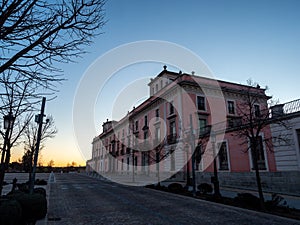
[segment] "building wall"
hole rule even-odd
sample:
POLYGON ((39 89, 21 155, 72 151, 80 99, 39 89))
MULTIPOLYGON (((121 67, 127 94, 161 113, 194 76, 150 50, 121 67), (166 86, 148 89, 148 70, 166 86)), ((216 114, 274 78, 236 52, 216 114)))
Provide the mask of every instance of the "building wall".
POLYGON ((300 114, 290 119, 286 119, 282 122, 288 127, 286 127, 279 123, 272 123, 271 128, 272 134, 275 139, 274 144, 274 150, 277 169, 279 171, 300 171, 300 155, 299 142, 297 134, 297 130, 300 130, 300 114))
MULTIPOLYGON (((176 75, 172 72, 172 79, 177 76, 179 77, 173 82, 166 82, 163 80, 164 87, 160 89, 160 80, 164 78, 163 73, 149 83, 150 93, 150 98, 134 109, 118 122, 112 122, 108 121, 102 125, 104 132, 93 139, 93 146, 92 163, 97 172, 121 172, 132 171, 132 166, 134 162, 136 172, 144 172, 141 166, 143 163, 143 155, 142 151, 133 153, 137 160, 133 159, 131 149, 137 150, 147 142, 149 144, 148 150, 156 148, 158 143, 154 143, 155 139, 155 127, 161 126, 161 143, 164 147, 160 154, 168 156, 160 164, 159 170, 163 172, 184 169, 187 156, 186 145, 191 153, 192 146, 189 136, 192 130, 195 136, 194 145, 198 143, 199 125, 199 118, 206 119, 208 124, 217 124, 227 126, 227 119, 239 115, 229 115, 228 110, 227 100, 233 101, 236 109, 242 106, 243 101, 241 90, 246 88, 244 86, 226 82, 217 82, 214 80, 183 74, 176 75), (197 96, 205 96, 205 110, 198 109, 197 104, 197 96), (175 123, 175 131, 172 137, 170 124, 173 120, 175 123), (174 114, 170 115, 170 102, 172 102, 174 107, 174 114), (156 109, 159 109, 159 121, 157 121, 156 114, 156 109), (196 86, 190 83, 195 81, 202 85, 196 86), (146 139, 144 137, 144 131, 148 131, 148 135, 146 139), (145 126, 145 116, 147 116, 147 126, 145 126), (138 125, 138 132, 135 130, 136 122, 138 125), (121 152, 122 143, 124 146, 124 152, 121 152), (159 87, 156 92, 156 83, 159 87), (156 99, 158 94, 161 99, 156 99), (130 149, 126 152, 127 146, 130 149)), ((228 157, 229 165, 228 172, 252 172, 250 155, 247 151, 248 145, 246 140, 241 140, 231 133, 227 132, 224 134, 217 134, 216 146, 225 140, 227 144, 228 157)), ((213 152, 211 140, 204 140, 206 149, 202 158, 200 170, 207 171, 212 171, 213 152)), ((267 171, 276 171, 274 156, 273 152, 265 150, 265 156, 267 164, 267 171)), ((262 97, 258 102, 262 108, 266 107, 267 96, 264 93, 264 89, 254 88, 252 91, 261 93, 262 97)), ((154 164, 146 168, 147 172, 154 172, 158 169, 154 164)), ((266 136, 270 136, 270 130, 268 127, 263 130, 262 135, 266 136)), ((149 159, 147 164, 151 164, 149 159)), ((149 154, 148 159, 151 158, 149 154)))

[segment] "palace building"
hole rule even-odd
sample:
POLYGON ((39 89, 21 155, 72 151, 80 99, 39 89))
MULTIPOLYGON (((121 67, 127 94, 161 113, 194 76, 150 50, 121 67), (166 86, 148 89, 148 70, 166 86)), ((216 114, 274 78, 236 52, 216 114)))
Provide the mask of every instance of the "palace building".
MULTIPOLYGON (((140 175, 152 177, 162 180, 171 176, 186 181, 191 175, 192 167, 198 174, 211 173, 214 169, 213 164, 215 160, 218 171, 226 177, 229 174, 254 173, 254 164, 248 137, 237 132, 244 124, 250 112, 247 107, 249 96, 256 96, 251 104, 252 109, 250 118, 260 118, 264 112, 268 111, 267 101, 271 98, 265 94, 265 90, 258 85, 254 87, 195 75, 195 73, 189 74, 178 72, 168 71, 166 65, 164 68, 155 78, 151 79, 148 85, 149 91, 149 98, 131 110, 120 121, 108 120, 102 124, 103 131, 92 140, 92 158, 87 163, 88 169, 103 174, 131 174, 137 178, 140 175)), ((266 126, 259 133, 257 160, 260 172, 276 172, 274 151, 263 141, 271 138, 270 126, 266 126)), ((198 179, 207 179, 202 174, 198 179)))

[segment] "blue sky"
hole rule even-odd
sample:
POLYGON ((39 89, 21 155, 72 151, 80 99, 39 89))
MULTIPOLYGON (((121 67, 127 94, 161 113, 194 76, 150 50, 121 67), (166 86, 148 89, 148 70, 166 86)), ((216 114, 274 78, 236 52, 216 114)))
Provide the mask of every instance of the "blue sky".
MULTIPOLYGON (((91 144, 89 149, 79 150, 74 136, 72 122, 72 106, 75 93, 81 78, 91 63, 106 52, 123 44, 144 40, 159 40, 172 42, 189 49, 201 57, 213 72, 216 78, 228 81, 245 84, 247 79, 251 78, 262 86, 268 85, 269 89, 268 94, 277 99, 282 103, 300 98, 298 88, 300 81, 299 73, 300 69, 300 1, 284 0, 239 1, 225 0, 212 1, 190 0, 185 1, 157 0, 148 1, 144 0, 108 0, 105 7, 107 23, 102 29, 103 34, 97 37, 94 44, 86 49, 91 53, 85 55, 74 64, 61 65, 65 72, 65 76, 68 80, 59 86, 60 91, 57 98, 46 105, 46 113, 53 115, 59 132, 55 138, 49 141, 42 154, 43 160, 46 164, 51 159, 58 163, 75 161, 81 164, 86 160, 81 157, 80 151, 91 151, 91 144)), ((156 64, 148 64, 144 67, 140 65, 134 69, 126 69, 118 74, 121 85, 123 73, 127 78, 126 82, 139 78, 139 74, 150 76, 156 76, 162 69, 162 65, 156 64)), ((99 113, 99 117, 95 119, 97 128, 110 116, 99 113)), ((119 86, 112 84, 111 89, 106 89, 106 96, 110 96, 110 93, 118 93, 119 86)), ((97 104, 105 102, 100 93, 97 104)), ((91 143, 93 136, 86 140, 91 143)), ((106 107, 109 111, 109 103, 106 107)), ((98 113, 97 106, 95 110, 98 113)))

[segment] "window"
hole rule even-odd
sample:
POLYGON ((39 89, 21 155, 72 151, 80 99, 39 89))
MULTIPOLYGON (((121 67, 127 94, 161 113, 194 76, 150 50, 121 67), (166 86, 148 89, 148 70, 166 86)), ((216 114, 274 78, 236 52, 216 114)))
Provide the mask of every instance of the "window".
POLYGON ((176 134, 176 125, 175 121, 171 121, 170 124, 170 134, 176 134))
POLYGON ((227 102, 228 112, 230 114, 235 114, 235 108, 234 101, 229 101, 227 102))
POLYGON ((156 84, 155 89, 156 92, 158 92, 158 84, 156 84))
POLYGON ((300 151, 300 129, 297 129, 296 131, 297 135, 297 139, 299 148, 300 151))
POLYGON ((147 128, 148 124, 148 119, 147 115, 145 115, 144 120, 144 126, 146 126, 147 128))
POLYGON ((155 130, 155 140, 158 142, 155 144, 159 144, 161 135, 160 127, 156 127, 155 130))
POLYGON ((145 141, 148 137, 148 131, 144 131, 144 139, 145 141))
POLYGON ((138 131, 138 121, 135 121, 135 130, 138 131))
POLYGON ((253 169, 255 169, 254 166, 255 162, 255 158, 257 158, 258 169, 261 170, 266 170, 266 165, 264 151, 263 145, 263 141, 262 136, 258 136, 260 137, 257 137, 257 148, 255 152, 252 148, 251 151, 252 161, 253 169), (255 157, 256 156, 258 157, 255 157))
POLYGON ((129 157, 127 157, 127 172, 129 169, 130 160, 129 157))
POLYGON ((168 143, 168 144, 172 144, 176 143, 177 139, 176 128, 176 124, 174 120, 172 121, 170 121, 169 127, 170 131, 168 132, 170 132, 167 139, 168 143))
POLYGON ((197 109, 200 110, 205 111, 206 110, 205 101, 205 97, 201 96, 197 96, 197 109))
POLYGON ((199 129, 199 134, 202 135, 200 134, 205 134, 206 131, 207 121, 206 119, 200 118, 199 121, 199 125, 198 123, 199 129))
POLYGON ((261 113, 260 115, 260 106, 258 105, 254 105, 254 113, 255 117, 260 117, 261 113))
POLYGON ((219 166, 219 170, 229 170, 228 155, 227 149, 227 145, 225 141, 221 143, 220 143, 218 147, 219 149, 218 156, 219 166))
POLYGON ((169 113, 170 115, 174 114, 174 110, 173 101, 171 101, 169 107, 169 113))
POLYGON ((160 80, 160 85, 162 89, 163 87, 163 80, 160 80))
POLYGON ((159 113, 159 109, 156 109, 155 113, 156 119, 156 121, 158 121, 160 116, 159 113))
POLYGON ((174 149, 169 150, 172 152, 171 155, 171 163, 170 161, 171 165, 171 171, 175 171, 175 154, 174 149))
POLYGON ((145 170, 145 166, 148 165, 148 157, 147 152, 142 152, 142 167, 143 165, 142 169, 145 170))

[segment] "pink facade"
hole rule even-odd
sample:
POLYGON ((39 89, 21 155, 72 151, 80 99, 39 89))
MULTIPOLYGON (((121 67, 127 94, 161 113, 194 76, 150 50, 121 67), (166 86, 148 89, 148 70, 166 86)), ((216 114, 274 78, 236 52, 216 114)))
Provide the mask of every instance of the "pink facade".
MULTIPOLYGON (((108 121, 103 124, 103 132, 93 140, 93 150, 92 159, 87 162, 96 172, 116 172, 123 173, 134 169, 137 173, 166 172, 186 171, 187 167, 191 167, 189 160, 193 152, 197 149, 195 154, 196 160, 196 171, 213 171, 212 163, 215 155, 217 160, 218 170, 226 172, 253 172, 253 164, 250 150, 248 150, 249 144, 246 137, 240 137, 236 135, 237 124, 242 118, 241 113, 246 111, 245 106, 245 93, 254 93, 259 96, 253 106, 257 112, 266 110, 269 97, 265 95, 265 90, 259 87, 253 87, 186 74, 171 72, 165 69, 160 74, 149 82, 150 97, 131 111, 119 121, 108 121), (213 130, 216 140, 211 139, 213 130)), ((259 162, 261 171, 276 171, 274 153, 262 143, 259 162)), ((270 127, 265 127, 260 134, 262 139, 270 137, 270 127)))

